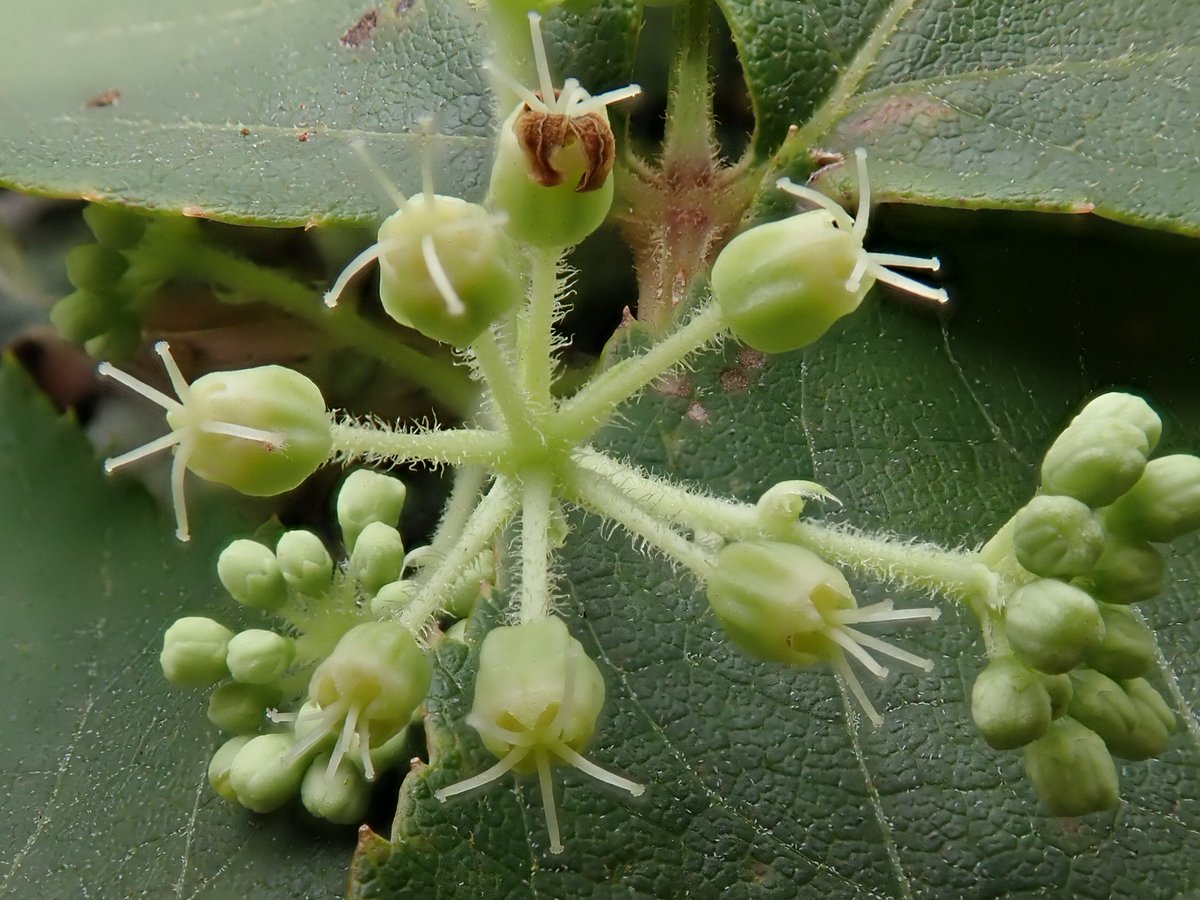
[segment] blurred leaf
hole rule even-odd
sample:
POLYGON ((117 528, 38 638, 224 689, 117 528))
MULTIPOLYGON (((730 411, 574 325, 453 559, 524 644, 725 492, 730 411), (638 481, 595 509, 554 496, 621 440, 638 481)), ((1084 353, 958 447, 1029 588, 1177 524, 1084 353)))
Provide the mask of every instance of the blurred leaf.
POLYGON ((158 662, 162 631, 179 615, 208 613, 227 622, 238 613, 215 583, 215 553, 233 526, 228 514, 193 516, 194 545, 179 545, 165 516, 135 482, 107 478, 75 423, 58 417, 18 368, 6 362, 0 370, 0 439, 0 546, 4 547, 4 576, 0 584, 0 679, 6 686, 0 705, 0 897, 30 897, 325 898, 342 895, 353 836, 340 830, 329 836, 287 816, 257 818, 220 800, 207 784, 207 761, 220 739, 204 717, 204 692, 175 689, 164 681, 158 662))
POLYGON ((1200 233, 1200 189, 1195 175, 1200 142, 1200 4, 1160 0, 1067 1, 1033 0, 1017 4, 983 4, 953 0, 826 0, 816 3, 770 0, 719 0, 738 43, 757 117, 756 152, 765 158, 778 149, 790 124, 800 126, 796 137, 784 144, 777 162, 802 177, 813 169, 812 149, 846 153, 861 145, 871 150, 873 178, 884 197, 928 204, 1088 212, 1134 224, 1191 234, 1200 233))

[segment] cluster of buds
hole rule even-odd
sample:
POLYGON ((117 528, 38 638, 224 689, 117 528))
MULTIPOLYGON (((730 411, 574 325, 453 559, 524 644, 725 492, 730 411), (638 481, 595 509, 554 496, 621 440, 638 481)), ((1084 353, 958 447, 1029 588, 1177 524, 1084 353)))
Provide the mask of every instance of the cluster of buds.
POLYGON ((1143 761, 1165 752, 1176 722, 1168 703, 1146 679, 1156 667, 1157 653, 1152 632, 1129 606, 1155 597, 1164 590, 1166 565, 1158 544, 1172 541, 1200 527, 1200 459, 1182 454, 1151 458, 1162 432, 1160 418, 1140 397, 1109 392, 1090 401, 1051 445, 1043 461, 1041 490, 1001 531, 1026 582, 1003 600, 1005 652, 995 655, 977 679, 972 694, 972 714, 985 739, 998 750, 1025 747, 1027 773, 1045 804, 1057 814, 1076 815, 1107 808, 1118 800, 1117 773, 1111 757, 1143 761))

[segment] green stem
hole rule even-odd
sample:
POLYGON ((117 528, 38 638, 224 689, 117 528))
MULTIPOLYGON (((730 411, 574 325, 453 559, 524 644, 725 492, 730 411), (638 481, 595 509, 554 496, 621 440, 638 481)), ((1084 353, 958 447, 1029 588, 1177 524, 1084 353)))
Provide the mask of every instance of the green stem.
POLYGON ((563 437, 573 442, 581 441, 607 422, 618 406, 698 350, 716 339, 725 329, 724 319, 715 302, 710 302, 686 323, 643 354, 622 360, 595 378, 576 394, 561 405, 559 416, 563 437))
POLYGON ((531 271, 531 288, 529 301, 519 321, 519 346, 523 351, 520 359, 522 382, 529 397, 534 404, 547 409, 551 407, 551 391, 554 375, 554 358, 552 352, 555 301, 558 288, 558 251, 538 248, 530 253, 531 271))
POLYGON ((626 494, 603 478, 573 463, 569 463, 560 480, 571 502, 619 525, 631 534, 641 538, 690 571, 704 584, 712 570, 712 560, 707 552, 669 527, 658 517, 632 502, 626 494))
POLYGON ((315 326, 342 343, 378 359, 402 377, 420 386, 457 415, 465 418, 475 407, 478 390, 464 371, 449 360, 432 357, 407 345, 395 335, 359 317, 350 310, 331 310, 323 304, 320 292, 293 278, 206 243, 202 238, 192 241, 179 241, 173 231, 161 240, 144 241, 142 247, 153 260, 154 269, 196 279, 275 306, 315 326))
POLYGON ((499 476, 489 492, 474 509, 457 542, 443 559, 434 564, 423 584, 421 594, 400 616, 400 622, 415 635, 422 635, 450 596, 464 569, 473 563, 485 550, 515 511, 520 499, 516 485, 511 478, 499 476))
POLYGON ((503 436, 489 430, 460 428, 451 430, 397 431, 371 424, 357 424, 353 422, 338 422, 331 426, 333 441, 331 455, 345 459, 387 460, 392 463, 420 460, 437 464, 459 466, 472 464, 493 467, 499 464, 506 450, 506 442, 503 436))
POLYGON ((996 606, 1002 590, 1000 578, 978 554, 947 550, 932 544, 920 544, 797 520, 781 530, 762 521, 755 506, 695 494, 684 488, 647 475, 630 466, 587 448, 575 452, 573 459, 581 469, 602 480, 650 516, 670 521, 698 531, 714 531, 731 540, 787 540, 808 548, 829 561, 882 581, 935 591, 966 604, 983 620, 988 609, 996 606))
POLYGON ((664 165, 688 161, 711 159, 714 149, 711 85, 709 74, 710 0, 686 0, 674 6, 672 26, 675 44, 675 56, 670 74, 663 153, 664 165))
POLYGON ((435 558, 443 556, 460 537, 471 513, 480 501, 480 495, 488 477, 488 471, 481 465, 467 465, 455 468, 453 487, 445 505, 436 531, 429 545, 429 551, 435 558))
POLYGON ((549 615, 551 597, 549 528, 551 504, 553 497, 553 479, 549 473, 539 472, 525 477, 522 493, 521 553, 522 561, 522 575, 520 601, 520 620, 523 624, 538 621, 549 615))
POLYGON ((477 366, 507 428, 527 443, 533 435, 533 428, 529 419, 528 402, 500 345, 494 327, 484 331, 471 346, 477 366))

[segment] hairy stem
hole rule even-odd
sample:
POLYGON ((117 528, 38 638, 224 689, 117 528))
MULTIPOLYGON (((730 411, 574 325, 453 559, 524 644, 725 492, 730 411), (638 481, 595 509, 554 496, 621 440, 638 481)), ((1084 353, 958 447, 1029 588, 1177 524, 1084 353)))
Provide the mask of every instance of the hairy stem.
POLYGON ((536 473, 525 477, 522 493, 521 555, 522 573, 520 600, 520 623, 535 622, 549 615, 551 596, 550 562, 551 552, 549 537, 551 503, 553 499, 553 480, 549 473, 536 473))
POLYGON ((659 550, 668 558, 690 570, 702 583, 707 580, 712 569, 712 560, 707 552, 669 527, 658 517, 631 503, 627 495, 604 479, 581 467, 572 464, 568 466, 562 477, 562 485, 572 502, 620 526, 659 550))
POLYGON ((383 429, 375 425, 350 422, 337 422, 330 427, 333 440, 331 456, 349 460, 362 458, 386 460, 393 463, 419 460, 444 465, 480 465, 494 467, 499 463, 506 448, 504 439, 493 431, 478 429, 399 431, 383 429))
POLYGON ((519 319, 519 345, 523 350, 520 361, 522 382, 529 397, 534 404, 548 409, 551 404, 551 390, 554 373, 554 362, 552 347, 555 302, 558 289, 558 251, 538 248, 530 253, 531 271, 531 288, 529 301, 519 319))
POLYGON ((457 542, 443 559, 434 563, 423 583, 420 595, 400 616, 400 622, 415 635, 423 634, 444 605, 463 569, 473 563, 485 550, 513 514, 519 502, 519 493, 512 479, 500 476, 469 518, 457 542))
POLYGON ((701 348, 713 341, 725 331, 724 320, 715 302, 709 302, 685 324, 641 355, 622 360, 595 378, 560 407, 563 436, 574 442, 582 441, 606 422, 621 403, 633 396, 701 348))

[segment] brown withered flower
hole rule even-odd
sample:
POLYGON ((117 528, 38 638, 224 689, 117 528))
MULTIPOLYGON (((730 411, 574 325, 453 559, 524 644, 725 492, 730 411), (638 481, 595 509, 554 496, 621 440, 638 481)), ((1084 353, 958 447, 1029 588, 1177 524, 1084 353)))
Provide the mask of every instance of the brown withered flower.
POLYGON ((601 189, 611 171, 615 158, 615 138, 606 113, 607 105, 638 95, 640 87, 635 84, 593 96, 574 78, 567 78, 561 90, 554 87, 540 30, 540 16, 530 12, 530 24, 540 90, 531 90, 490 64, 485 67, 520 97, 521 104, 511 126, 524 155, 530 179, 541 186, 552 187, 562 184, 569 170, 583 169, 574 190, 585 192, 601 189), (579 154, 583 166, 567 163, 570 154, 579 154))

